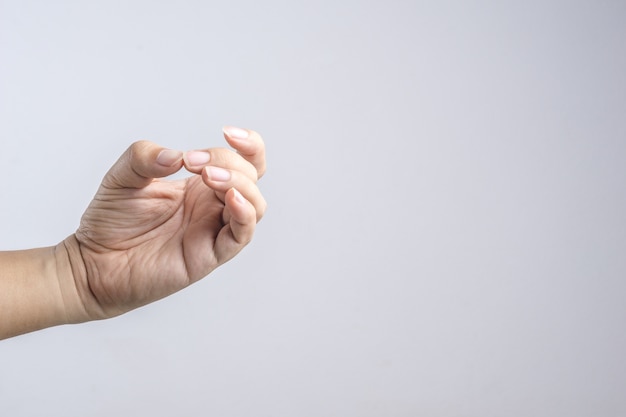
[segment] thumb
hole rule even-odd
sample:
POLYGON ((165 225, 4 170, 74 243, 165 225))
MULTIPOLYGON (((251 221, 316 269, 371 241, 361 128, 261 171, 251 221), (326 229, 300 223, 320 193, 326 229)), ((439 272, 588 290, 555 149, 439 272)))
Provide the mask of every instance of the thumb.
POLYGON ((161 178, 172 174, 178 171, 182 167, 183 153, 180 151, 167 149, 148 141, 139 141, 132 144, 111 168, 104 178, 102 184, 104 187, 117 189, 122 188, 143 188, 150 184, 154 178, 161 178))

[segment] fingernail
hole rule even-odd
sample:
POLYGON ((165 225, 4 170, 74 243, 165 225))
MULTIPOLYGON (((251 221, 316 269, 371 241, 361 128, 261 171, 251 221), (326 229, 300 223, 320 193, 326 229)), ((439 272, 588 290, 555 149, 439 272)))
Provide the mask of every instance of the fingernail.
POLYGON ((235 199, 239 204, 243 204, 245 203, 245 199, 237 189, 233 188, 233 191, 235 199))
POLYGON ((223 128, 223 132, 229 137, 233 139, 245 140, 249 138, 249 133, 247 130, 236 127, 230 126, 226 126, 223 128))
POLYGON ((206 165, 210 160, 210 155, 208 152, 198 151, 190 151, 186 153, 185 158, 188 165, 193 166, 206 165))
POLYGON ((230 172, 224 169, 218 167, 210 166, 205 168, 206 169, 209 179, 213 181, 217 181, 224 182, 230 180, 231 176, 230 172))
POLYGON ((171 167, 182 159, 182 152, 177 150, 163 149, 159 154, 156 159, 157 163, 163 166, 167 167, 171 167))

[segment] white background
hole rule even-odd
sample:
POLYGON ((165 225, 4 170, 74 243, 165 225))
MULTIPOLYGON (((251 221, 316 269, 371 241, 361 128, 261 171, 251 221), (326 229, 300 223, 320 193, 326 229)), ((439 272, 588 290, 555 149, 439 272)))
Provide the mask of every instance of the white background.
POLYGON ((221 125, 232 124, 261 131, 267 143, 269 171, 260 184, 270 206, 252 244, 237 258, 194 286, 162 301, 108 321, 54 328, 0 342, 0 415, 5 416, 473 416, 624 416, 626 411, 626 7, 621 1, 453 2, 383 1, 0 1, 0 250, 53 245, 72 233, 106 170, 133 140, 146 139, 177 149, 222 146, 221 125))

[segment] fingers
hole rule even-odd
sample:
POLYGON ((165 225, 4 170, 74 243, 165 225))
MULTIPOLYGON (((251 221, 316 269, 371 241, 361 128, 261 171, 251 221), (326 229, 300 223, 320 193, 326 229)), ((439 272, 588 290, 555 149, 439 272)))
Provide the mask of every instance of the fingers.
POLYGON ((201 173, 203 167, 209 164, 243 171, 251 178, 256 181, 264 174, 266 169, 265 152, 265 146, 263 141, 259 134, 254 131, 232 127, 224 127, 224 136, 227 141, 237 152, 233 152, 229 149, 221 148, 206 149, 195 151, 186 152, 184 159, 185 168, 191 172, 197 174, 201 173))
POLYGON ((132 144, 111 168, 104 178, 102 184, 108 188, 142 188, 151 183, 154 178, 161 178, 172 174, 176 172, 182 167, 183 153, 180 151, 167 149, 148 141, 139 141, 132 144))
POLYGON ((223 227, 218 234, 214 249, 218 263, 222 264, 232 258, 251 241, 256 227, 256 217, 254 205, 246 200, 241 193, 234 188, 230 188, 225 195, 225 204, 231 215, 228 224, 223 227))
POLYGON ((184 153, 184 164, 186 169, 191 172, 197 174, 201 174, 204 167, 208 165, 219 166, 231 170, 237 170, 243 173, 252 180, 256 182, 258 178, 258 174, 255 167, 240 155, 230 149, 222 148, 211 148, 211 149, 191 151, 184 153))
POLYGON ((266 170, 266 166, 265 145, 260 135, 256 132, 251 130, 238 128, 231 126, 227 126, 223 128, 224 137, 227 141, 241 156, 252 164, 257 169, 257 178, 261 178, 266 170))
MULTIPOLYGON (((218 192, 226 192, 235 187, 241 195, 252 205, 255 211, 255 218, 257 222, 262 218, 266 210, 267 204, 259 189, 254 181, 240 171, 224 169, 224 168, 210 165, 204 168, 202 172, 203 181, 212 189, 218 192)), ((223 198, 226 204, 227 195, 223 198)))
POLYGON ((237 170, 244 173, 251 179, 255 181, 263 175, 266 169, 265 152, 265 145, 260 135, 255 131, 228 126, 223 129, 225 139, 238 153, 233 152, 227 149, 212 149, 200 151, 187 152, 184 157, 182 152, 165 148, 148 141, 138 141, 130 146, 109 171, 103 180, 103 186, 111 188, 142 188, 148 185, 153 179, 168 176, 178 171, 184 165, 191 172, 200 174, 205 166, 209 165, 220 166, 230 170, 237 170))

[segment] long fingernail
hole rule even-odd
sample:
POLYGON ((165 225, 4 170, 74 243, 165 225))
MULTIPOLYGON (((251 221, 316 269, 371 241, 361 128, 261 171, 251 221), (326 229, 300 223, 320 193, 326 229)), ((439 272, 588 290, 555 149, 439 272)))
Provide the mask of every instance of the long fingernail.
POLYGON ((163 149, 158 155, 156 160, 158 164, 166 167, 170 167, 174 165, 182 159, 182 152, 177 150, 163 149))
POLYGON ((226 181, 230 180, 231 176, 231 175, 229 171, 218 167, 210 166, 205 168, 209 179, 213 181, 225 182, 226 181))
POLYGON ((233 139, 244 140, 248 139, 249 135, 249 133, 247 130, 236 127, 230 126, 227 126, 223 127, 223 132, 229 137, 233 139))
POLYGON ((210 155, 208 152, 200 151, 190 151, 185 154, 185 158, 188 165, 192 166, 196 166, 205 165, 210 161, 210 155))

